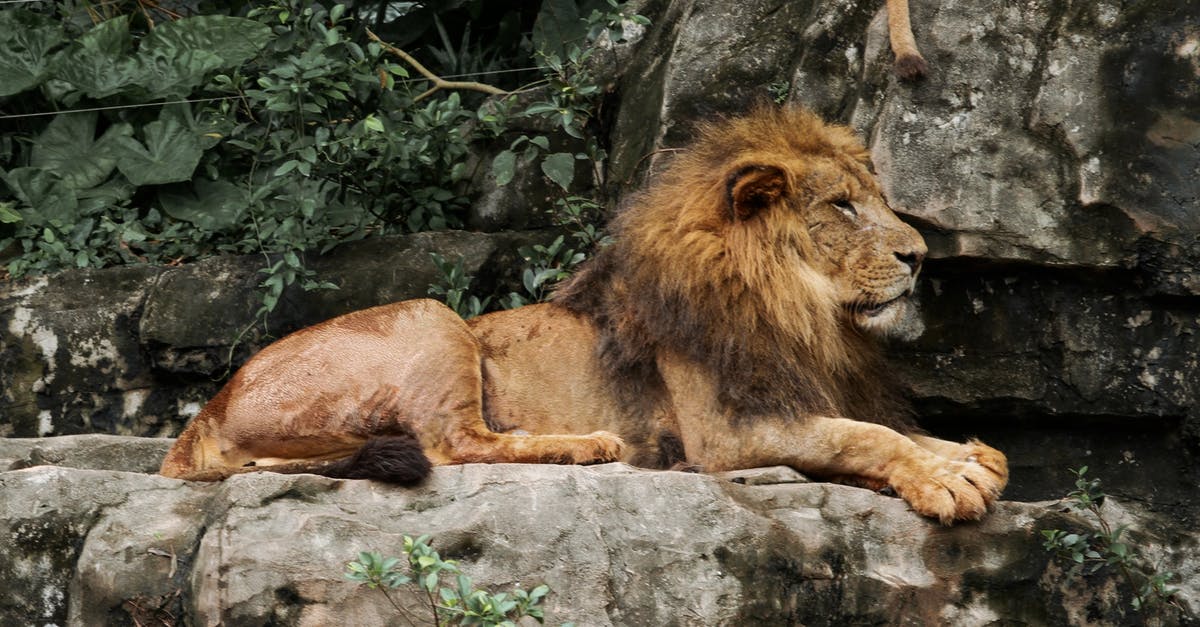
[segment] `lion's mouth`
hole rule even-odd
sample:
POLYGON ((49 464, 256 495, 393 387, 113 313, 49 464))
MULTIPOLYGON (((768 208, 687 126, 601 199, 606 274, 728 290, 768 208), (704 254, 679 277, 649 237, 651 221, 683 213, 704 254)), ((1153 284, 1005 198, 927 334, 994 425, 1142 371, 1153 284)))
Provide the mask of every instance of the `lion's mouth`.
POLYGON ((851 309, 856 313, 865 317, 870 318, 876 317, 882 314, 890 308, 908 297, 911 293, 906 291, 900 295, 891 299, 882 302, 874 303, 858 303, 851 309))

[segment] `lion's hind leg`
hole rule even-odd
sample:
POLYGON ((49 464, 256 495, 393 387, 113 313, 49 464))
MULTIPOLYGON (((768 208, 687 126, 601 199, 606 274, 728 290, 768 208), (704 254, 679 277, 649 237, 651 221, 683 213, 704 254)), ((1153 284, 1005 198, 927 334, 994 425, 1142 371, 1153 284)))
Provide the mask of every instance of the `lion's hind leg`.
POLYGON ((621 438, 613 433, 598 431, 585 435, 528 435, 491 432, 482 422, 478 427, 457 433, 448 444, 446 452, 449 463, 538 463, 561 464, 590 464, 617 461, 622 457, 625 445, 621 438))
POLYGON ((270 472, 280 474, 315 474, 333 478, 354 479, 367 479, 408 486, 417 484, 431 473, 431 462, 424 454, 421 444, 412 433, 374 437, 370 438, 350 454, 306 459, 259 458, 240 466, 224 465, 176 473, 169 476, 189 481, 220 481, 237 474, 256 472, 270 472))

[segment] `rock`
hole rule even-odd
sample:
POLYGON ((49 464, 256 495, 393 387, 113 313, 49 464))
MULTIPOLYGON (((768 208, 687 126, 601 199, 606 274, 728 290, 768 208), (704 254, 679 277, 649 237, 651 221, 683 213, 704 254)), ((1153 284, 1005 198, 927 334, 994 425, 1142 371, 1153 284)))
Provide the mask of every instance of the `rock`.
POLYGON ((930 77, 916 84, 901 82, 891 73, 884 6, 847 0, 783 4, 758 0, 735 3, 679 0, 641 3, 637 8, 654 22, 633 51, 618 84, 619 103, 612 138, 611 188, 636 180, 690 138, 696 123, 718 114, 737 114, 758 101, 786 99, 856 127, 865 136, 886 194, 894 206, 931 230, 932 256, 1101 268, 1143 268, 1163 293, 1200 295, 1193 268, 1200 259, 1200 216, 1186 208, 1200 201, 1200 117, 1200 48, 1197 43, 1200 15, 1171 3, 1143 3, 1131 11, 1114 2, 1074 3, 1058 0, 1019 7, 981 0, 910 3, 916 40, 931 64, 930 77))
POLYGON ((10 282, 0 287, 0 436, 36 436, 97 431, 120 432, 125 424, 132 425, 126 433, 155 433, 158 424, 154 417, 142 414, 152 392, 153 375, 141 355, 135 327, 146 297, 162 270, 154 267, 124 267, 105 270, 83 270, 10 282))
MULTIPOLYGON (((1125 11, 1111 1, 1077 5, 1054 2, 1020 10, 996 7, 981 20, 979 7, 966 3, 944 5, 927 19, 924 38, 942 59, 931 81, 904 98, 888 97, 854 116, 860 121, 872 120, 872 151, 888 194, 897 206, 951 233, 938 254, 1098 267, 1130 267, 1139 264, 1140 246, 1165 237, 1167 243, 1192 247, 1172 254, 1174 261, 1194 265, 1196 216, 1179 208, 1200 196, 1200 154, 1193 146, 1200 137, 1200 120, 1193 119, 1200 100, 1200 69, 1195 52, 1185 45, 1200 26, 1200 16, 1164 4, 1125 11)), ((1174 291, 1191 289, 1166 269, 1156 270, 1160 287, 1174 291)))
POLYGON ((1200 416, 1200 356, 1200 311, 1183 303, 1171 305, 1141 295, 1127 275, 1109 274, 1102 281, 1077 273, 1015 267, 963 273, 942 261, 923 273, 919 295, 928 321, 925 335, 912 344, 891 346, 892 370, 908 389, 924 426, 949 438, 978 437, 1006 452, 1014 468, 1009 494, 1017 499, 1043 499, 1068 492, 1075 481, 1067 469, 1089 465, 1113 492, 1130 498, 1149 499, 1165 511, 1200 513, 1195 504, 1200 477, 1193 442, 1183 433, 1189 416, 1200 416))
POLYGON ((134 438, 101 434, 88 434, 45 438, 10 438, 0 439, 0 469, 13 470, 44 465, 50 465, 71 468, 105 470, 146 473, 157 473, 161 463, 173 440, 160 438, 134 438))
MULTIPOLYGON (((553 590, 545 604, 550 625, 570 620, 581 625, 788 624, 1064 624, 1192 621, 1200 592, 1200 564, 1191 558, 1200 539, 1194 527, 1108 503, 1105 516, 1132 524, 1127 536, 1146 560, 1180 575, 1179 608, 1162 607, 1139 614, 1129 608, 1130 590, 1115 574, 1102 571, 1083 581, 1063 577, 1063 567, 1041 547, 1041 528, 1083 530, 1086 522, 1057 503, 1001 503, 983 522, 947 528, 913 514, 901 500, 855 488, 822 483, 799 483, 769 468, 742 484, 702 474, 641 470, 611 463, 603 466, 475 465, 439 467, 425 484, 414 489, 304 475, 248 474, 217 484, 190 483, 134 472, 42 466, 0 473, 0 576, 9 583, 0 594, 0 624, 145 624, 167 617, 186 624, 386 624, 396 616, 383 595, 344 580, 345 564, 363 550, 399 556, 402 536, 429 533, 443 558, 454 558, 478 586, 498 591, 547 583, 553 590)), ((401 592, 402 603, 419 610, 419 600, 401 592)), ((139 451, 145 442, 121 438, 139 451)))
MULTIPOLYGON (((1104 505, 1114 521, 1128 522, 1147 561, 1178 573, 1185 612, 1158 616, 1163 625, 1195 622, 1200 436, 1200 272, 1200 117, 1200 15, 1187 2, 911 1, 916 39, 931 64, 931 76, 913 85, 895 80, 881 2, 637 0, 629 8, 654 20, 627 43, 606 46, 593 59, 608 88, 601 124, 611 158, 602 186, 612 198, 626 197, 690 138, 698 122, 774 98, 803 104, 862 133, 890 202, 924 233, 932 251, 920 284, 929 330, 916 344, 893 347, 892 375, 906 385, 926 428, 947 437, 978 436, 1008 453, 1013 472, 1007 498, 1040 501, 1073 489, 1072 469, 1086 464, 1114 496, 1104 505)), ((585 624, 1134 624, 1154 621, 1128 609, 1129 588, 1109 573, 1074 580, 1040 548, 1040 528, 1087 529, 1055 503, 1003 503, 984 523, 943 529, 911 515, 901 502, 856 489, 802 481, 784 468, 729 478, 622 468, 468 467, 438 469, 428 485, 413 491, 311 477, 245 476, 221 485, 190 484, 127 472, 154 470, 165 441, 82 437, 0 441, 0 559, 0 591, 0 624, 154 624, 158 618, 187 616, 191 623, 265 624, 381 623, 394 619, 385 600, 341 581, 343 563, 365 548, 396 554, 399 535, 427 532, 477 580, 494 586, 551 584, 550 619, 585 624), (18 467, 49 463, 82 469, 18 467)), ((273 336, 352 309, 423 295, 434 278, 429 251, 462 257, 484 286, 515 266, 512 252, 530 233, 445 233, 364 241, 309 260, 340 291, 287 293, 267 332, 253 326, 260 258, 221 258, 177 268, 137 267, 72 272, 0 285, 0 436, 99 433, 173 435, 217 388, 220 376, 273 336)), ((481 166, 470 226, 485 230, 538 225, 548 187, 536 171, 497 189, 481 166)))

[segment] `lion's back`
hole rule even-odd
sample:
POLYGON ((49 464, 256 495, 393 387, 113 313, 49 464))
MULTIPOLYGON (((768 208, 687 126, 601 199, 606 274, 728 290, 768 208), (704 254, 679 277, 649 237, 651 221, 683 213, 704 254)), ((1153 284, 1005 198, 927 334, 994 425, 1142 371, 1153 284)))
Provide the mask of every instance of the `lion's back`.
POLYGON ((389 304, 353 312, 300 330, 268 346, 247 362, 227 385, 222 431, 234 441, 255 437, 252 427, 268 417, 290 436, 341 431, 353 434, 366 434, 379 423, 433 411, 431 395, 421 393, 438 386, 454 386, 464 369, 476 369, 479 357, 478 344, 458 315, 437 301, 422 299, 389 304))

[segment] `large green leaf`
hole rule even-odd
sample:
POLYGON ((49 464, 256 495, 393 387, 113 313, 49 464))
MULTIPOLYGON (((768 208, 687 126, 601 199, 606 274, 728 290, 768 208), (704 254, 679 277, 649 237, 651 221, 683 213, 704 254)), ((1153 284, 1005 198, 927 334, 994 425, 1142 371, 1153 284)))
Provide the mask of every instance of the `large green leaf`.
POLYGON ((160 24, 140 43, 139 56, 144 72, 141 83, 153 96, 185 96, 202 83, 211 71, 221 68, 232 68, 253 57, 270 40, 271 32, 269 27, 256 21, 228 16, 213 15, 191 17, 160 24))
POLYGON ((90 201, 94 204, 98 203, 102 206, 113 206, 131 198, 136 190, 136 187, 120 177, 115 177, 98 186, 82 190, 76 190, 76 196, 83 207, 90 201))
POLYGON ((170 54, 157 53, 139 55, 140 71, 137 81, 139 86, 145 89, 150 98, 170 97, 181 98, 188 95, 204 82, 209 72, 225 67, 220 56, 207 50, 188 50, 170 54))
POLYGON ((272 37, 271 28, 254 20, 220 15, 190 17, 160 24, 149 33, 141 43, 140 53, 169 56, 197 50, 208 51, 216 55, 224 66, 231 67, 238 65, 254 57, 272 37))
POLYGON ((132 37, 129 30, 129 22, 127 17, 116 17, 101 23, 84 34, 65 51, 56 56, 52 71, 53 77, 66 81, 93 98, 103 98, 120 92, 129 85, 136 84, 142 76, 141 63, 132 54, 132 37))
POLYGON ((136 185, 160 184, 190 180, 203 153, 196 131, 178 114, 171 109, 164 109, 159 119, 146 125, 143 130, 144 144, 129 136, 117 137, 112 144, 117 160, 116 166, 130 182, 136 185))
POLYGON ((514 152, 510 150, 502 150, 494 159, 492 165, 492 173, 498 186, 503 186, 512 181, 515 175, 516 163, 516 156, 514 152))
POLYGON ((15 211, 16 202, 8 201, 0 201, 0 224, 10 224, 22 221, 21 215, 15 211))
POLYGON ((26 207, 20 211, 24 221, 33 226, 41 226, 52 220, 56 220, 62 225, 71 225, 78 219, 78 201, 73 190, 62 184, 54 174, 41 168, 33 167, 26 167, 12 170, 8 172, 0 172, 0 177, 10 190, 26 207))
POLYGON ((97 116, 95 112, 58 114, 34 141, 31 157, 31 165, 46 169, 56 174, 63 184, 77 190, 87 189, 101 184, 109 177, 116 165, 117 159, 112 149, 117 138, 132 135, 132 128, 127 124, 118 124, 109 128, 98 141, 95 137, 97 116))
POLYGON ((573 155, 569 153, 553 153, 546 156, 541 164, 541 168, 544 174, 557 184, 564 190, 568 190, 574 178, 574 165, 575 159, 573 155))
POLYGON ((0 97, 16 94, 40 84, 47 76, 52 58, 51 50, 66 40, 62 29, 48 18, 19 9, 0 11, 0 97))
POLYGON ((586 42, 587 26, 582 18, 590 14, 593 9, 599 9, 606 6, 605 0, 543 0, 532 30, 532 41, 534 50, 564 58, 572 44, 582 47, 586 42))
POLYGON ((224 180, 211 181, 199 178, 191 188, 176 186, 161 189, 159 199, 165 213, 173 218, 189 222, 202 229, 210 231, 217 231, 237 225, 249 204, 247 191, 243 188, 224 180))

